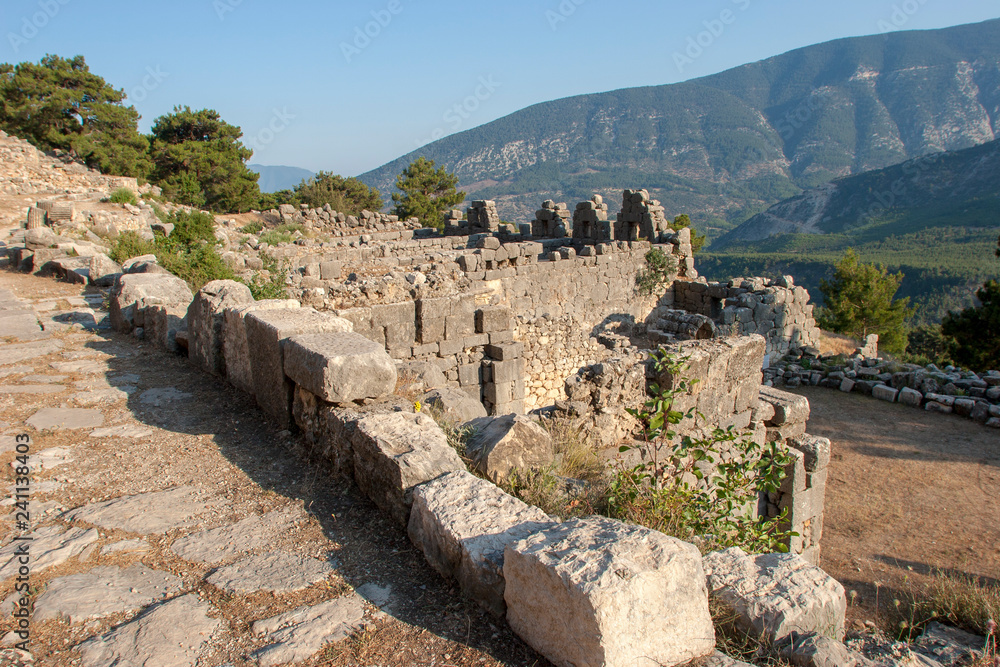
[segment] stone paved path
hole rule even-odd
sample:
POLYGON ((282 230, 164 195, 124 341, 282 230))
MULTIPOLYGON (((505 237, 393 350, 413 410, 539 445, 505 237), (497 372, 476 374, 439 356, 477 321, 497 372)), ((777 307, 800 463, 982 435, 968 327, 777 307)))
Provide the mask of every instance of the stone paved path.
POLYGON ((0 481, 7 498, 0 501, 0 664, 105 667, 133 665, 544 665, 503 623, 463 600, 430 570, 400 529, 389 522, 348 483, 335 481, 294 453, 294 437, 269 426, 243 395, 176 358, 109 331, 100 293, 84 294, 80 287, 0 270, 0 481), (30 435, 28 516, 18 516, 15 494, 23 487, 24 460, 18 462, 15 435, 30 435), (30 589, 24 601, 17 591, 19 536, 31 536, 30 589), (31 611, 29 653, 18 650, 14 612, 23 600, 31 611))

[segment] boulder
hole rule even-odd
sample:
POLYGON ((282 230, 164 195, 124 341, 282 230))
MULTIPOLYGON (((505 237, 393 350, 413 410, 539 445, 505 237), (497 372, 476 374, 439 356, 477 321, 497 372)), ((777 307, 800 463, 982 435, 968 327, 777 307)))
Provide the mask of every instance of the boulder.
POLYGON ((159 273, 167 271, 158 265, 158 261, 155 255, 150 254, 129 258, 122 265, 122 269, 125 274, 148 273, 159 273))
POLYGON ((788 642, 782 646, 781 653, 795 667, 875 667, 873 663, 860 654, 851 650, 841 642, 822 635, 812 633, 802 634, 794 632, 789 635, 788 642))
POLYGON ((528 418, 520 415, 507 415, 500 417, 475 420, 471 424, 475 431, 467 444, 466 450, 477 470, 495 482, 507 479, 512 472, 541 468, 551 464, 554 458, 553 442, 547 431, 528 418))
POLYGON ((707 554, 703 560, 711 594, 736 611, 738 625, 753 635, 773 644, 788 637, 793 632, 818 634, 840 641, 844 638, 846 598, 843 586, 820 569, 796 554, 767 554, 749 556, 736 546, 723 551, 707 554))
POLYGON ((444 434, 432 418, 424 414, 395 412, 366 416, 358 421, 351 439, 353 449, 355 480, 361 490, 383 511, 401 525, 408 525, 414 487, 449 473, 466 469, 454 448, 450 447, 444 434))
POLYGON ((447 378, 437 365, 428 361, 411 361, 409 362, 397 362, 397 373, 402 381, 412 384, 422 385, 423 390, 431 390, 447 386, 447 378))
POLYGON ((423 552, 428 563, 446 579, 457 581, 461 590, 493 614, 501 617, 505 612, 503 566, 505 546, 554 525, 552 521, 540 508, 530 506, 506 493, 491 483, 462 470, 449 473, 415 488, 408 530, 411 541, 423 552))
POLYGON ((899 403, 913 407, 920 408, 923 401, 923 394, 919 391, 908 387, 904 387, 900 391, 898 398, 899 403))
POLYGON ((816 472, 825 469, 829 464, 831 456, 831 443, 829 439, 805 434, 804 435, 790 440, 788 444, 793 448, 803 453, 804 457, 804 464, 806 472, 816 472))
POLYGON ((136 321, 142 310, 148 307, 156 305, 186 314, 186 310, 191 302, 192 292, 185 281, 169 274, 127 274, 121 276, 116 280, 110 296, 110 321, 115 330, 129 334, 136 326, 140 326, 136 321))
POLYGON ((352 331, 353 325, 348 321, 338 317, 318 312, 310 308, 271 310, 252 310, 244 317, 255 397, 259 406, 283 428, 290 427, 292 420, 291 412, 294 384, 285 376, 284 363, 284 343, 291 336, 307 333, 340 333, 352 331))
POLYGON ((302 334, 289 337, 283 344, 284 366, 285 375, 300 386, 328 403, 345 404, 360 400, 378 398, 392 393, 396 387, 397 376, 395 364, 382 346, 356 333, 332 333, 302 334))
POLYGON ((609 667, 644 665, 677 665, 714 653, 715 639, 701 559, 697 547, 655 531, 600 517, 560 523, 506 547, 503 567, 508 624, 521 638, 556 665, 603 665, 609 667))
POLYGON ((420 397, 420 402, 429 408, 440 413, 444 420, 458 424, 463 424, 470 421, 488 417, 487 412, 483 404, 464 391, 453 387, 443 387, 427 392, 420 397))
POLYGON ((246 306, 226 308, 223 313, 222 348, 227 377, 231 384, 246 393, 254 396, 254 386, 250 360, 249 347, 244 319, 248 313, 259 310, 298 309, 300 305, 299 301, 280 299, 257 301, 246 306))
POLYGON ((253 303, 253 296, 247 285, 231 280, 220 280, 207 283, 194 297, 187 312, 189 358, 197 366, 211 373, 225 377, 226 371, 222 330, 225 310, 253 303))
POLYGON ((774 416, 767 424, 774 426, 781 426, 785 424, 807 422, 810 414, 809 402, 805 397, 776 389, 772 387, 760 386, 760 400, 770 403, 774 408, 775 412, 774 416))
POLYGON ((122 273, 122 267, 104 254, 99 253, 90 258, 89 271, 89 279, 91 284, 100 287, 112 287, 117 279, 122 273))

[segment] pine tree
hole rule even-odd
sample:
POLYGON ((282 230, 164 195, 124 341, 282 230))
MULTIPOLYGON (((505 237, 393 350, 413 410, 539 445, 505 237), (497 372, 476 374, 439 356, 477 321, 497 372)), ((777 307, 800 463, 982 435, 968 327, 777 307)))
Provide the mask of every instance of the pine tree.
POLYGON ((197 207, 205 207, 217 212, 245 212, 258 204, 261 196, 257 182, 259 175, 249 170, 246 165, 253 152, 241 143, 242 132, 240 128, 226 123, 215 110, 192 111, 189 107, 175 107, 174 111, 157 119, 152 128, 152 156, 155 165, 152 180, 164 190, 165 196, 176 202, 197 207))
POLYGON ((442 216, 443 212, 461 203, 465 198, 465 192, 457 191, 458 177, 446 171, 444 167, 437 168, 434 161, 420 156, 406 168, 397 178, 396 186, 399 191, 391 196, 396 205, 394 211, 401 219, 416 217, 420 219, 424 226, 443 227, 442 216))
POLYGON ((124 105, 125 93, 112 87, 102 78, 90 72, 83 56, 65 59, 55 55, 46 55, 38 64, 27 62, 16 65, 0 64, 0 127, 9 133, 26 139, 42 150, 58 149, 73 152, 89 166, 111 175, 132 176, 144 180, 152 168, 148 153, 148 141, 137 129, 138 114, 134 107, 124 105))
POLYGON ((339 212, 356 214, 363 210, 379 211, 384 204, 378 190, 370 187, 354 177, 346 178, 327 172, 320 171, 314 177, 303 181, 295 187, 292 199, 295 203, 306 204, 314 208, 330 204, 333 209, 339 212))
POLYGON ((890 274, 885 267, 860 263, 857 255, 853 249, 848 249, 836 266, 832 281, 821 280, 820 289, 826 301, 817 318, 821 327, 862 340, 870 334, 879 334, 879 347, 894 354, 902 354, 906 351, 908 329, 907 322, 914 310, 908 306, 909 298, 893 300, 904 277, 902 273, 890 274))
MULTIPOLYGON (((959 313, 949 313, 942 323, 942 332, 953 339, 952 356, 956 362, 978 371, 1000 369, 1000 281, 994 279, 986 282, 975 294, 980 305, 964 309, 959 313)), ((994 254, 1000 260, 1000 237, 994 254)))
POLYGON ((681 214, 674 219, 670 226, 674 231, 679 231, 684 228, 690 228, 691 232, 691 243, 693 252, 697 252, 701 250, 707 239, 707 235, 699 235, 695 229, 691 225, 691 220, 687 214, 681 214))

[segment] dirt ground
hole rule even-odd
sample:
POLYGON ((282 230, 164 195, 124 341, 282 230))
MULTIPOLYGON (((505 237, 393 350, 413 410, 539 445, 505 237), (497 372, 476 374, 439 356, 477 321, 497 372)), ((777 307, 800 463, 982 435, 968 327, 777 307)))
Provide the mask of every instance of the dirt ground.
POLYGON ((808 432, 832 440, 832 457, 826 495, 826 508, 822 546, 822 567, 857 595, 848 619, 855 620, 886 618, 885 609, 897 598, 902 599, 925 586, 934 569, 978 578, 982 584, 1000 585, 1000 432, 959 417, 929 413, 901 405, 884 403, 868 397, 821 388, 795 390, 808 398, 813 409, 808 432), (881 609, 876 610, 876 591, 881 609))

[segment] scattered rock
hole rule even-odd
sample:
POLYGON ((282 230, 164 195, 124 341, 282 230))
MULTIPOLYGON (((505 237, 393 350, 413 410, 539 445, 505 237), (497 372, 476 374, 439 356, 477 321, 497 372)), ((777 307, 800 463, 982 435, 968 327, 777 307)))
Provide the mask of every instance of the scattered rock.
POLYGON ((432 409, 440 412, 445 420, 458 424, 463 424, 470 421, 487 417, 487 412, 483 404, 471 396, 463 390, 452 387, 441 387, 430 391, 421 396, 420 402, 432 409))
POLYGON ((214 564, 234 560, 250 552, 266 548, 281 536, 293 530, 296 525, 307 518, 305 512, 297 506, 289 506, 262 516, 251 516, 231 526, 225 526, 190 535, 177 541, 171 546, 171 550, 180 557, 192 562, 214 564))
POLYGON ((554 456, 552 440, 547 431, 529 418, 519 415, 507 415, 505 416, 478 420, 472 423, 476 431, 467 443, 467 454, 473 461, 477 469, 495 482, 500 482, 516 471, 524 471, 541 468, 552 463, 554 456))
POLYGON ((29 535, 26 541, 14 540, 0 550, 0 560, 5 563, 0 570, 0 582, 18 574, 19 560, 25 549, 30 554, 32 574, 37 574, 46 569, 59 565, 80 554, 91 544, 99 539, 98 530, 73 527, 67 529, 57 524, 39 528, 29 535))

